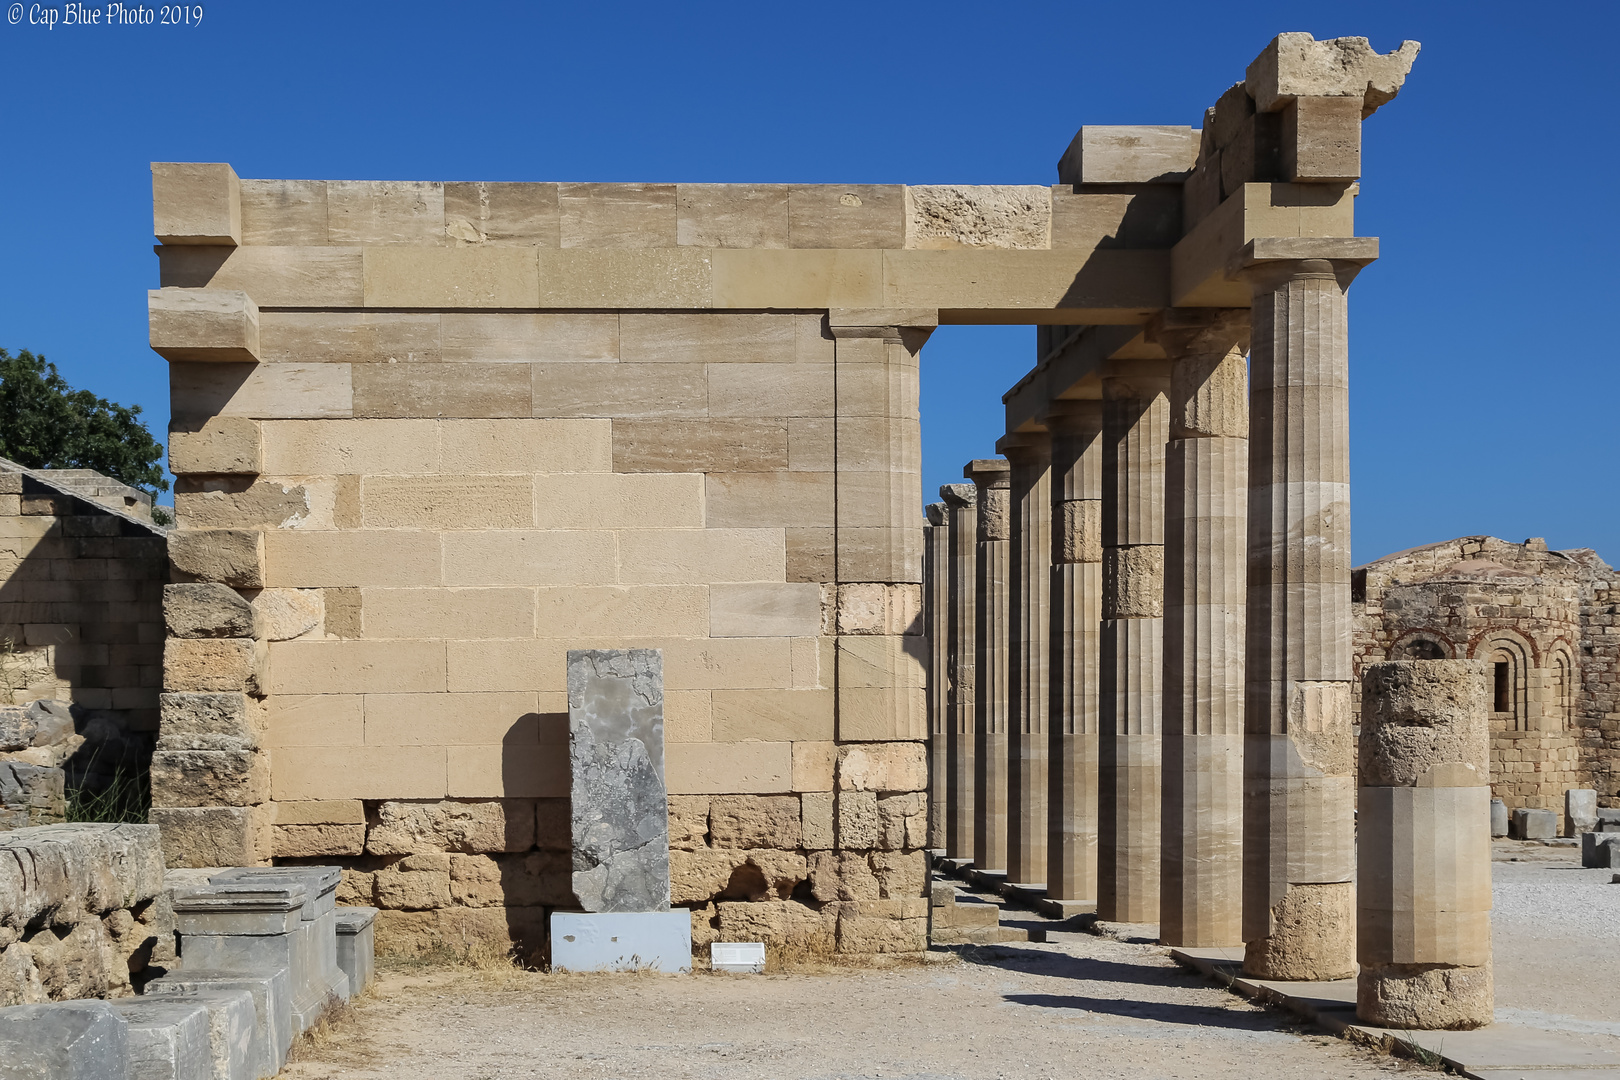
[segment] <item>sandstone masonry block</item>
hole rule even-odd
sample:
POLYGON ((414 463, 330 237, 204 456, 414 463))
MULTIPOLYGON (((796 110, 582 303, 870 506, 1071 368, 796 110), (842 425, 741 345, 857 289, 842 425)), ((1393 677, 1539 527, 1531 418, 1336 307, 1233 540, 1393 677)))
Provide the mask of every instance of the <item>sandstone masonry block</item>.
POLYGON ((165 288, 149 291, 149 342, 152 349, 169 361, 224 363, 257 363, 260 352, 259 310, 247 293, 233 290, 165 288))
POLYGON ((220 583, 241 589, 258 588, 265 586, 265 554, 263 533, 250 530, 224 529, 182 530, 169 534, 169 555, 174 571, 184 580, 220 583))
POLYGON ((838 747, 837 786, 840 791, 899 792, 924 791, 928 785, 926 744, 918 742, 895 742, 849 745, 838 747))
POLYGON ((257 750, 259 743, 258 733, 248 713, 246 696, 242 693, 169 692, 159 697, 160 723, 157 747, 161 750, 203 750, 246 751, 257 750))
POLYGON ((177 474, 235 475, 253 475, 263 471, 263 454, 259 422, 243 417, 214 416, 204 419, 176 419, 170 423, 168 453, 170 469, 177 474))
POLYGON ((253 606, 236 591, 227 585, 211 582, 168 584, 163 591, 164 618, 170 635, 179 638, 251 638, 257 636, 257 627, 253 606))
POLYGON ((367 841, 368 852, 379 855, 409 855, 426 851, 477 853, 524 851, 534 846, 536 817, 533 801, 521 799, 480 801, 383 801, 374 809, 367 841))
POLYGON ((250 806, 266 802, 269 796, 269 759, 253 750, 161 750, 154 752, 151 765, 153 805, 161 807, 250 806))
POLYGON ((251 866, 267 861, 272 851, 271 824, 269 817, 258 807, 208 806, 190 808, 154 807, 150 814, 151 822, 161 828, 165 864, 170 868, 189 867, 251 866))
POLYGON ((263 696, 264 676, 267 652, 264 642, 241 638, 215 639, 190 639, 170 638, 164 644, 163 687, 172 692, 242 692, 255 696, 263 696))
POLYGON ((241 192, 240 183, 232 167, 224 163, 152 163, 154 232, 160 243, 167 245, 239 245, 242 239, 241 192))
POLYGON ((760 848, 793 849, 800 846, 801 827, 799 798, 794 795, 760 796, 715 796, 710 800, 709 829, 712 844, 720 848, 760 848))

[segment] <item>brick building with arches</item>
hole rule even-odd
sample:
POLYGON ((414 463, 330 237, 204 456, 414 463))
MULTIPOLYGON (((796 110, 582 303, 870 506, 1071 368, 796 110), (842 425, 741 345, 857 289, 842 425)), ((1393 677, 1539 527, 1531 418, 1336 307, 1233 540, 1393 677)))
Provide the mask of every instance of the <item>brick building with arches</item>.
POLYGON ((1620 627, 1615 624, 1620 578, 1592 549, 1549 550, 1544 540, 1534 538, 1519 544, 1484 536, 1471 536, 1395 553, 1353 571, 1355 669, 1387 659, 1474 659, 1489 662, 1492 682, 1491 761, 1493 793, 1512 807, 1562 808, 1564 790, 1573 787, 1595 787, 1603 805, 1620 805, 1620 627))

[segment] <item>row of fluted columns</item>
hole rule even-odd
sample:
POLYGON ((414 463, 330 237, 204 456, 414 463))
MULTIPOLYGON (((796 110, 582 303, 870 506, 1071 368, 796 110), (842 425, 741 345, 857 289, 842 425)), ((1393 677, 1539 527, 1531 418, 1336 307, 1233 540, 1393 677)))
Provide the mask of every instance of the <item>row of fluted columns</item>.
POLYGON ((1251 267, 1253 309, 1165 311, 1146 330, 1162 358, 1106 360, 1089 399, 1052 401, 1039 430, 1010 433, 996 447, 1004 457, 972 461, 931 512, 931 631, 936 637, 936 838, 948 855, 1064 902, 1094 902, 1102 920, 1159 923, 1162 942, 1182 946, 1246 945, 1250 973, 1277 978, 1342 979, 1354 969, 1354 917, 1345 293, 1355 265, 1296 259, 1251 267))

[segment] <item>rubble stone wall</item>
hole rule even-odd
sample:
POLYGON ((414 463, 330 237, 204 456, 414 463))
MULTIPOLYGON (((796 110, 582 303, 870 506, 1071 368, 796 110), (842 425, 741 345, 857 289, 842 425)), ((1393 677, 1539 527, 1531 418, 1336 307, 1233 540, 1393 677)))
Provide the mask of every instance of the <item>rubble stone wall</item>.
POLYGON ((163 532, 135 514, 118 512, 49 481, 50 471, 28 472, 0 463, 0 704, 24 704, 39 699, 71 702, 75 726, 86 741, 67 764, 68 786, 102 787, 121 768, 131 775, 145 772, 158 726, 164 632, 160 593, 169 576, 163 532))
POLYGON ((175 918, 164 884, 164 864, 156 826, 73 824, 26 828, 0 834, 0 1007, 76 999, 126 996, 175 961, 175 918))
POLYGON ((1595 786, 1604 805, 1620 805, 1620 714, 1615 685, 1620 678, 1620 632, 1614 627, 1613 572, 1592 550, 1549 551, 1539 539, 1518 544, 1479 535, 1394 554, 1355 571, 1355 661, 1358 674, 1367 663, 1409 659, 1477 659, 1492 665, 1491 772, 1493 794, 1510 806, 1562 810, 1565 789, 1595 786), (1506 666, 1499 677, 1496 660, 1506 666))

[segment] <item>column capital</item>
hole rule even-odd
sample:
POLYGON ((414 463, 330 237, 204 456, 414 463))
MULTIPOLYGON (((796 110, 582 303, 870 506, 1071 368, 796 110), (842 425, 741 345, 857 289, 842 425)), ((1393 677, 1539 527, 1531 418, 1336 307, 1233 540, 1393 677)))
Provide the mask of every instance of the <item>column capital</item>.
POLYGON ((948 524, 948 508, 945 502, 936 502, 925 505, 925 516, 928 524, 932 526, 942 526, 948 524))
POLYGON ((1048 431, 1012 433, 1001 437, 996 444, 997 451, 1005 457, 1012 466, 1037 465, 1050 460, 1051 440, 1048 431))
POLYGON ((992 458, 971 460, 964 468, 963 476, 972 481, 978 488, 1005 489, 1010 487, 1010 464, 1005 458, 992 458))
POLYGON ((1100 434, 1102 423, 1102 400, 1098 399, 1074 400, 1062 399, 1052 402, 1050 409, 1042 419, 1052 437, 1070 437, 1100 434))
POLYGON ((1246 279, 1256 288, 1272 288, 1291 279, 1330 276, 1346 289, 1361 269, 1379 257, 1379 240, 1375 237, 1263 237, 1251 241, 1242 248, 1228 265, 1228 277, 1246 279))
POLYGON ((1106 361, 1102 371, 1102 400, 1106 402, 1151 398, 1167 393, 1174 364, 1170 359, 1125 359, 1106 361))
POLYGON ((973 484, 947 484, 939 487, 939 494, 945 505, 951 509, 962 509, 971 508, 977 504, 977 487, 973 484))
POLYGON ((919 332, 925 336, 938 326, 938 310, 919 309, 835 309, 828 310, 828 328, 835 339, 852 338, 880 338, 898 340, 902 337, 902 331, 919 332))

